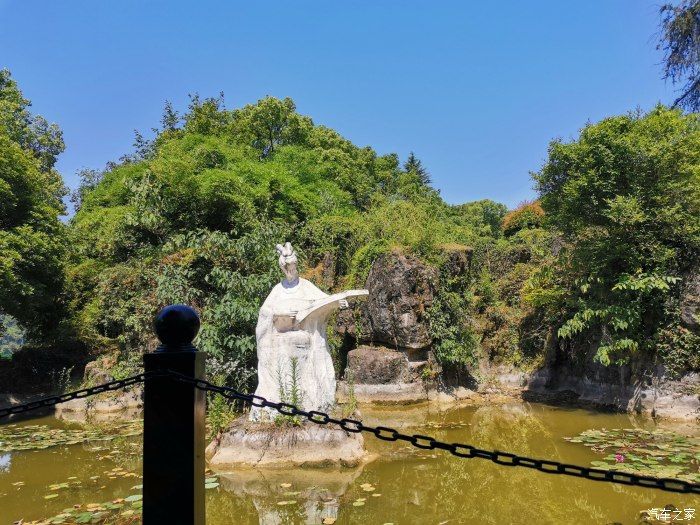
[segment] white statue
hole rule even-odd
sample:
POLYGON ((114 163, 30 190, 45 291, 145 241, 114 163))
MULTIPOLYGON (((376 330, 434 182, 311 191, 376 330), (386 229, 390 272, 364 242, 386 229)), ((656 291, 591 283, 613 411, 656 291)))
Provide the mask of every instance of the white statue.
MULTIPOLYGON (((326 335, 327 318, 334 309, 348 307, 347 297, 367 295, 368 290, 352 290, 332 295, 324 293, 309 281, 299 277, 297 269, 297 256, 288 241, 284 246, 278 244, 279 264, 286 277, 275 286, 264 302, 260 310, 256 330, 258 366, 258 386, 255 393, 271 401, 292 403, 306 410, 328 410, 335 402, 336 381, 332 360, 327 348, 326 335)), ((249 418, 254 421, 271 420, 279 414, 275 411, 253 407, 249 418)))

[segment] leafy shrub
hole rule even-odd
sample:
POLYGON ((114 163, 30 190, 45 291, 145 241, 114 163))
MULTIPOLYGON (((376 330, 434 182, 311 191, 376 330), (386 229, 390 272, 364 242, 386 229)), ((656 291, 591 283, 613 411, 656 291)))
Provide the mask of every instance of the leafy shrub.
POLYGON ((507 213, 503 218, 501 226, 505 235, 509 236, 521 230, 529 228, 538 228, 542 226, 544 222, 544 211, 538 201, 530 202, 525 201, 515 209, 507 213))
POLYGON ((658 106, 647 114, 639 112, 611 118, 586 126, 578 139, 570 143, 554 142, 550 145, 548 161, 535 178, 548 223, 563 233, 564 247, 557 261, 557 270, 563 276, 553 294, 565 296, 564 322, 558 335, 566 340, 585 333, 602 333, 595 358, 604 364, 628 362, 631 357, 655 353, 655 337, 665 327, 674 325, 676 320, 667 305, 679 296, 678 280, 700 255, 700 129, 698 116, 658 106))

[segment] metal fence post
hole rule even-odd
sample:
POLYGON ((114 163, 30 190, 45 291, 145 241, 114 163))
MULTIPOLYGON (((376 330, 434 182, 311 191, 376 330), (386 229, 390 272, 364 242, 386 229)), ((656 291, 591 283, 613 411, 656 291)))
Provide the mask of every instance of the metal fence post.
MULTIPOLYGON (((204 481, 205 477, 205 393, 192 385, 169 377, 152 377, 145 382, 144 403, 143 474, 143 524, 148 525, 205 525, 204 481)), ((197 351, 192 342, 199 329, 200 323, 198 315, 191 307, 184 305, 172 305, 161 310, 155 321, 154 326, 161 344, 154 352, 143 355, 145 372, 170 370, 199 379, 204 379, 205 354, 197 351)))

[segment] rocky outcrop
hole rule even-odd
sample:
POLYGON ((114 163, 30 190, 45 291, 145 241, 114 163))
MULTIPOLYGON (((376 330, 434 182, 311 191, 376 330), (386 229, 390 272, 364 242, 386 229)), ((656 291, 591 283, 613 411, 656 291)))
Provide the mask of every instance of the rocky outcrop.
POLYGON ((113 381, 114 379, 110 371, 117 363, 118 357, 114 355, 109 355, 90 362, 85 365, 83 380, 85 384, 100 384, 113 381))
POLYGON ((343 312, 338 318, 337 331, 342 335, 348 335, 358 341, 384 344, 393 348, 419 349, 428 347, 432 343, 426 313, 433 301, 437 282, 437 270, 421 262, 418 258, 398 252, 393 252, 379 257, 372 265, 365 286, 369 291, 369 298, 354 311, 343 312))
POLYGON ((462 245, 453 244, 442 246, 443 266, 440 270, 424 263, 416 257, 396 251, 379 256, 371 267, 365 286, 369 291, 368 300, 354 309, 340 312, 335 330, 344 338, 346 348, 358 347, 348 352, 343 378, 338 384, 337 397, 340 402, 355 401, 362 403, 410 403, 455 396, 451 393, 441 392, 430 380, 440 370, 430 351, 433 342, 427 314, 434 301, 440 275, 454 277, 468 273, 472 259, 472 249, 462 245))
POLYGON ((543 368, 531 374, 522 374, 521 380, 523 385, 522 397, 527 400, 579 406, 603 408, 667 419, 694 421, 700 420, 700 374, 694 373, 688 374, 676 381, 660 378, 650 383, 638 381, 614 383, 573 374, 550 368, 543 368))
POLYGON ((210 467, 216 470, 245 467, 268 467, 275 468, 287 466, 314 467, 340 466, 345 467, 355 466, 363 462, 365 455, 363 436, 357 433, 352 433, 327 425, 322 426, 308 422, 289 426, 249 422, 247 417, 241 417, 234 422, 229 429, 211 443, 205 451, 210 467))
POLYGON ((91 397, 74 399, 57 405, 55 414, 57 418, 74 421, 93 419, 99 420, 101 415, 110 416, 117 414, 137 414, 143 407, 143 388, 141 384, 124 390, 99 394, 91 397))
POLYGON ((481 394, 501 394, 533 402, 634 413, 664 419, 691 421, 700 421, 700 373, 687 374, 679 380, 671 380, 663 376, 663 367, 659 367, 653 380, 633 380, 628 370, 621 367, 605 367, 605 374, 590 373, 594 368, 591 364, 587 373, 558 365, 547 365, 531 372, 504 366, 492 366, 487 363, 481 363, 479 373, 481 381, 477 391, 481 394), (616 373, 618 381, 613 380, 616 373))
POLYGON ((473 257, 473 248, 464 245, 454 244, 445 244, 440 247, 441 251, 444 256, 445 260, 441 269, 449 276, 454 277, 465 274, 470 269, 473 257))
MULTIPOLYGON (((108 418, 115 414, 122 416, 137 414, 143 408, 143 385, 136 385, 126 389, 107 392, 91 397, 74 399, 56 406, 56 418, 74 421, 91 420, 98 420, 108 418)), ((117 363, 117 355, 111 354, 85 364, 83 379, 83 385, 97 385, 113 381, 115 379, 111 371, 117 363)))

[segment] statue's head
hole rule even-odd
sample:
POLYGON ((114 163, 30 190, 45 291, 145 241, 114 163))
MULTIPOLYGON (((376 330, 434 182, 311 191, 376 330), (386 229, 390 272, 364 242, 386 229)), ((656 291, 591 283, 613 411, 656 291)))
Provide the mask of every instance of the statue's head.
POLYGON ((278 244, 275 246, 279 255, 279 265, 285 275, 288 282, 291 283, 295 281, 298 277, 297 264, 297 256, 292 247, 290 242, 286 242, 284 245, 278 244))

